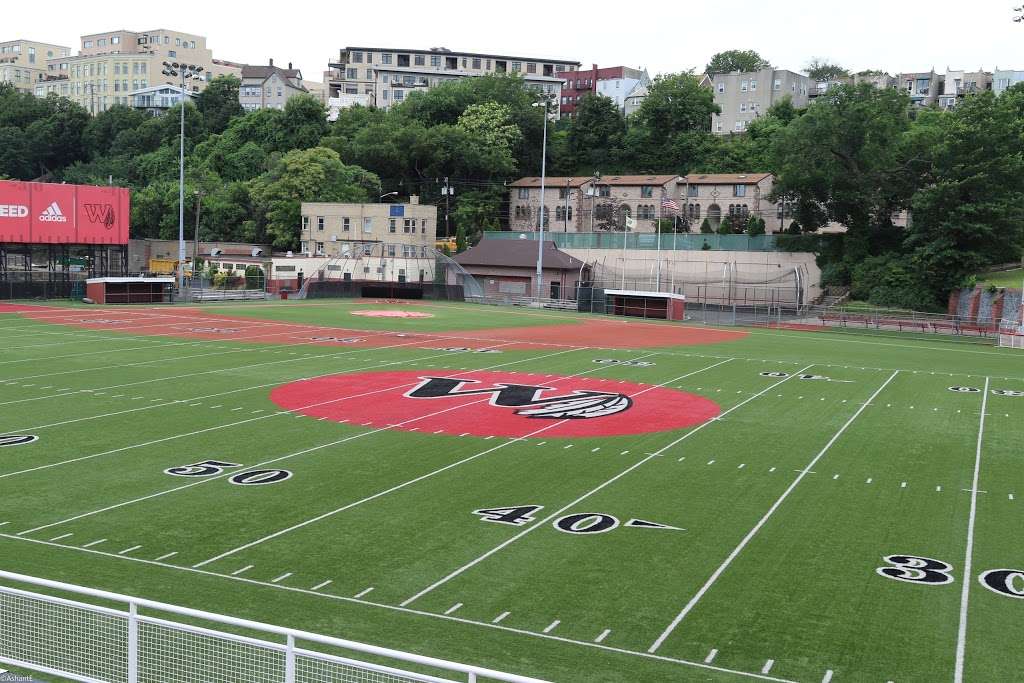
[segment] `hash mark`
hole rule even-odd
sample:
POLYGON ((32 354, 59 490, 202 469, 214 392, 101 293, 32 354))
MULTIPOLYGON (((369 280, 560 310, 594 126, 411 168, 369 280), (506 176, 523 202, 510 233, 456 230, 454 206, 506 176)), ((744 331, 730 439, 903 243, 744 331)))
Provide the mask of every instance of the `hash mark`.
POLYGON ((129 553, 142 547, 142 545, 136 545, 131 547, 130 547, 123 550, 118 553, 120 555, 124 555, 129 553))
POLYGON ((831 670, 827 670, 824 675, 822 679, 822 683, 829 683, 831 680, 833 676, 833 671, 831 670))
POLYGON ((276 578, 271 581, 273 583, 277 583, 289 577, 294 573, 291 572, 287 572, 276 578))
POLYGON ((719 652, 717 649, 711 649, 709 653, 704 660, 704 663, 711 664, 719 652))
POLYGON ((865 482, 867 484, 868 484, 872 483, 873 479, 871 478, 867 478, 865 482))
MULTIPOLYGON (((66 533, 50 539, 50 542, 55 542, 69 537, 73 535, 73 533, 66 533)), ((3 523, 7 525, 7 522, 3 523)))
POLYGON ((768 674, 775 663, 773 659, 768 659, 762 668, 761 671, 762 674, 768 674))
POLYGON ((555 620, 545 628, 542 632, 544 633, 548 633, 558 626, 560 624, 560 620, 555 620))
POLYGON ((176 551, 165 554, 159 557, 155 558, 154 562, 159 562, 167 559, 179 553, 176 551))
POLYGON ((462 606, 463 606, 463 603, 459 602, 461 603, 457 603, 444 612, 445 616, 451 614, 456 611, 462 606))
POLYGON ((369 587, 360 592, 353 597, 357 599, 358 599, 363 597, 368 594, 374 590, 374 587, 369 587))
POLYGON ((600 643, 604 641, 606 637, 610 634, 611 630, 610 629, 606 629, 593 641, 596 643, 600 643))
POLYGON ((241 574, 245 572, 254 567, 254 565, 249 565, 230 573, 232 576, 236 576, 241 574))
POLYGON ((511 612, 505 611, 497 616, 496 618, 492 620, 492 623, 496 624, 500 622, 506 618, 510 613, 511 612))
POLYGON ((89 543, 82 546, 84 548, 88 548, 102 543, 106 541, 107 539, 103 538, 105 539, 100 539, 89 543))

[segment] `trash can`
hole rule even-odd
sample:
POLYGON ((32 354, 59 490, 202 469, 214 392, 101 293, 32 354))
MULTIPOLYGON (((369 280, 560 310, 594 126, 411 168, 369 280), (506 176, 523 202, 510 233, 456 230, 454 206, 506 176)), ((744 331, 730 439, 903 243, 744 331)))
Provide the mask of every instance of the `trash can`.
POLYGON ((288 290, 283 290, 281 291, 280 292, 280 299, 283 300, 287 300, 288 298, 288 290))

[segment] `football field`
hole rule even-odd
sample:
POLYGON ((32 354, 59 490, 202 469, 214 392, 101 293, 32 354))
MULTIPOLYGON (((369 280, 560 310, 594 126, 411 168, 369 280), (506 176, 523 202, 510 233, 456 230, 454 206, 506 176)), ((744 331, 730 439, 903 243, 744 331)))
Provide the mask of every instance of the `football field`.
POLYGON ((462 304, 319 301, 160 307, 0 306, 0 570, 47 578, 555 681, 1006 681, 1020 678, 1024 660, 1024 352, 934 337, 754 329, 724 329, 462 304))

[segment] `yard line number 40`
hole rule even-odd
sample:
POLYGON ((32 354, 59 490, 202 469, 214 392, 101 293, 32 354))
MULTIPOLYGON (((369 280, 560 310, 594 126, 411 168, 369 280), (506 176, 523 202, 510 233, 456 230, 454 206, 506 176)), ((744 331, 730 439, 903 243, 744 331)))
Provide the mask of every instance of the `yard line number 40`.
MULTIPOLYGON (((944 585, 954 582, 952 565, 943 561, 925 557, 909 555, 889 555, 882 558, 888 565, 875 569, 879 575, 895 580, 926 585, 944 585)), ((978 580, 984 587, 998 594, 1017 599, 1024 599, 1024 569, 991 569, 979 575, 978 580)))

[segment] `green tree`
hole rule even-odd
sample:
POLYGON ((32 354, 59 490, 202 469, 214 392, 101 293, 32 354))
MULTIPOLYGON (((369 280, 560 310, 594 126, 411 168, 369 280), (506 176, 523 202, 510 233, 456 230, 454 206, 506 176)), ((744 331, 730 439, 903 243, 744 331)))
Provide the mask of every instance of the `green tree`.
POLYGON ((486 145, 496 147, 510 156, 522 139, 522 134, 519 128, 513 120, 508 106, 495 102, 473 104, 466 108, 457 121, 456 126, 461 129, 473 135, 486 145))
POLYGON ((239 101, 240 79, 233 75, 222 75, 214 78, 210 81, 196 99, 197 108, 202 113, 207 130, 213 133, 220 133, 226 129, 232 118, 243 115, 244 111, 239 101))
POLYGON ((704 234, 711 234, 714 232, 708 218, 705 217, 702 222, 700 226, 700 232, 704 234))
POLYGON ((575 114, 566 133, 566 145, 562 164, 570 175, 588 175, 598 170, 614 171, 620 162, 621 149, 626 131, 626 122, 619 109, 611 99, 600 95, 587 94, 577 104, 575 114))
POLYGON ((121 133, 127 131, 134 131, 147 121, 147 115, 140 111, 123 105, 115 105, 96 115, 89 120, 83 133, 83 143, 88 157, 92 159, 109 154, 116 140, 121 133))
POLYGON ((738 50, 734 49, 717 53, 713 55, 705 68, 705 73, 712 76, 716 74, 729 73, 736 71, 743 72, 751 72, 770 67, 770 63, 753 50, 738 50))
POLYGON ((300 95, 289 99, 285 105, 280 123, 280 134, 281 138, 278 149, 282 151, 311 148, 319 145, 321 138, 325 136, 328 130, 326 109, 320 101, 309 95, 300 95))
POLYGON ((334 150, 318 147, 288 152, 271 166, 270 170, 252 183, 251 192, 256 216, 266 237, 276 248, 293 249, 298 246, 301 202, 364 202, 381 189, 378 176, 358 167, 345 165, 334 150))
POLYGON ((459 224, 456 234, 456 253, 460 253, 466 250, 468 245, 465 227, 459 224))
POLYGON ((647 96, 633 117, 624 145, 630 152, 635 170, 649 172, 673 172, 684 173, 691 169, 695 158, 699 158, 712 139, 710 128, 711 115, 720 111, 714 102, 711 90, 701 87, 698 79, 691 72, 657 76, 651 85, 647 96))
POLYGON ((837 64, 831 63, 824 59, 818 58, 813 58, 809 64, 805 68, 810 78, 819 81, 833 81, 849 75, 848 71, 837 64))

